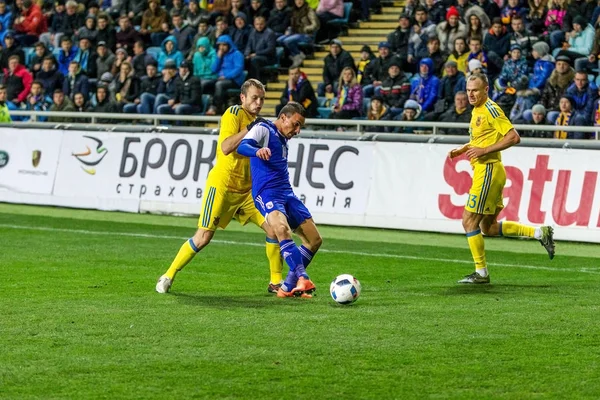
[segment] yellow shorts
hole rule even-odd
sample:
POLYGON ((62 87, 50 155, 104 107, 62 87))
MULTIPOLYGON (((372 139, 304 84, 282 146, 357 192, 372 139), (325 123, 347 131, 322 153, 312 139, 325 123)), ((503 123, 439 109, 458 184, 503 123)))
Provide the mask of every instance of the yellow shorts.
POLYGON ((219 227, 224 229, 232 219, 236 219, 243 225, 252 222, 258 226, 262 226, 265 220, 259 211, 255 207, 251 192, 243 193, 235 193, 229 191, 221 185, 215 185, 208 181, 203 196, 202 206, 198 222, 198 227, 205 230, 214 231, 219 227))
POLYGON ((503 201, 503 190, 506 183, 506 173, 503 164, 500 162, 485 164, 476 164, 474 168, 474 172, 472 184, 469 194, 465 209, 471 213, 489 215, 493 215, 504 208, 503 201))

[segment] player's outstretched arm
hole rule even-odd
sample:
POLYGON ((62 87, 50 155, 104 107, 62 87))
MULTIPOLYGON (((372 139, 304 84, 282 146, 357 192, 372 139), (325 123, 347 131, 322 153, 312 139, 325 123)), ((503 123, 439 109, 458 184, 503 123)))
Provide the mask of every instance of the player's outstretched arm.
POLYGON ((221 150, 223 151, 224 155, 228 155, 236 150, 241 142, 249 131, 258 123, 266 121, 264 118, 258 117, 252 122, 244 129, 238 133, 234 135, 227 137, 221 144, 221 150))

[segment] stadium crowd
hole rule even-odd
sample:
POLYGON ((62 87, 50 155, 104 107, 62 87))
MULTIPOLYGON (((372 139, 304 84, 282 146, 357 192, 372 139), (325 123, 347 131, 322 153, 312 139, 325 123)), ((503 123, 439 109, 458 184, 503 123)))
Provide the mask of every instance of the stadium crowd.
MULTIPOLYGON (((141 113, 146 114, 220 114, 247 77, 267 82, 271 67, 289 67, 289 76, 277 111, 291 99, 305 105, 310 117, 350 119, 468 122, 471 114, 465 91, 465 77, 477 71, 487 74, 491 83, 490 95, 516 123, 557 125, 555 131, 521 132, 525 137, 588 138, 587 133, 567 133, 559 127, 600 125, 600 109, 596 81, 600 51, 599 4, 586 0, 497 0, 423 0, 407 0, 396 29, 375 50, 365 45, 357 61, 345 49, 330 21, 343 17, 346 9, 342 0, 211 0, 123 0, 83 1, 0 0, 0 67, 7 109, 141 113), (329 54, 324 58, 323 81, 315 86, 300 69, 308 50, 318 42, 330 44, 329 54)), ((370 11, 379 7, 377 0, 355 0, 353 20, 368 20, 370 11)), ((394 128, 394 132, 412 133, 411 128, 394 128)), ((65 122, 61 116, 52 116, 49 121, 65 122)), ((467 134, 464 130, 449 130, 444 133, 467 134)))

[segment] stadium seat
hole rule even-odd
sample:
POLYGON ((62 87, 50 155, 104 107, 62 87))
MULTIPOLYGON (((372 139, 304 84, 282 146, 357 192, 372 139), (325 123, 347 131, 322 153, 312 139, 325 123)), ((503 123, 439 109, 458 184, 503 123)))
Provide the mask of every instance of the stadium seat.
POLYGON ((349 20, 351 11, 353 7, 353 2, 344 2, 344 13, 342 17, 331 20, 326 23, 327 26, 335 27, 343 31, 348 29, 349 20))
POLYGON ((53 56, 58 60, 60 53, 62 49, 61 47, 56 47, 52 52, 53 56))
MULTIPOLYGON (((239 88, 232 88, 227 90, 227 96, 228 98, 235 97, 239 96, 241 92, 241 89, 239 88)), ((246 81, 248 75, 248 71, 246 70, 244 70, 244 76, 243 81, 246 81)))
POLYGON ((262 67, 261 72, 265 73, 269 78, 269 82, 271 81, 272 77, 275 77, 275 82, 277 81, 278 71, 281 65, 281 60, 283 56, 284 52, 284 48, 282 47, 277 47, 276 50, 276 60, 275 64, 262 67))
POLYGON ((148 47, 146 50, 147 54, 151 55, 155 60, 158 60, 159 55, 162 49, 160 47, 156 46, 157 47, 148 47))
POLYGON ((24 63, 27 67, 31 67, 31 63, 32 59, 35 54, 35 48, 33 47, 24 47, 23 50, 25 57, 24 63))
POLYGON ((212 96, 209 94, 203 94, 202 97, 202 109, 201 114, 204 115, 205 115, 212 100, 212 96))
MULTIPOLYGON (((327 102, 323 103, 325 105, 330 104, 327 106, 319 106, 317 110, 318 110, 319 118, 327 119, 330 115, 332 112, 332 106, 337 102, 337 98, 333 98, 328 104, 327 102)), ((321 102, 318 103, 321 104, 321 102)))

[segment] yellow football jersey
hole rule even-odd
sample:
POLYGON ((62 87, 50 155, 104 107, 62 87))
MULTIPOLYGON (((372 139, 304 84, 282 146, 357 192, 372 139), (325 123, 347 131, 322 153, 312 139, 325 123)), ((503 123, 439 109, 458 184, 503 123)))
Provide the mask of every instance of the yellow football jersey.
MULTIPOLYGON (((513 127, 513 126, 500 107, 494 102, 488 99, 484 104, 473 109, 472 114, 469 131, 470 137, 470 145, 474 147, 482 148, 493 145, 501 140, 513 127)), ((486 164, 501 161, 501 156, 500 152, 495 152, 471 161, 471 164, 486 164)))
POLYGON ((217 144, 216 163, 214 167, 209 173, 208 178, 212 182, 217 181, 221 183, 230 191, 240 193, 251 191, 251 182, 249 158, 239 155, 236 151, 226 156, 223 154, 221 146, 225 139, 238 133, 256 118, 250 114, 239 105, 235 105, 228 108, 223 115, 220 122, 220 130, 217 144))

